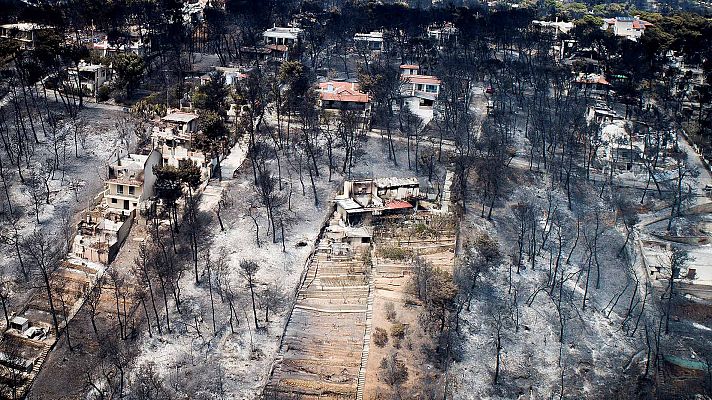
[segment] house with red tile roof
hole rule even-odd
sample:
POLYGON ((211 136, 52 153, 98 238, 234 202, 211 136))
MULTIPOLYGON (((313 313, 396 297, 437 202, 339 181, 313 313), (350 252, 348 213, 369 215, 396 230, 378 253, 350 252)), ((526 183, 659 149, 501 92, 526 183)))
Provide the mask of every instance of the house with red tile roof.
POLYGON ((402 64, 404 65, 400 65, 401 75, 417 75, 419 70, 419 65, 413 64, 402 64))
POLYGON ((610 87, 610 83, 606 80, 604 76, 599 74, 589 74, 579 73, 574 80, 574 84, 582 88, 600 91, 607 91, 610 87))
POLYGON ((358 83, 339 81, 326 81, 319 84, 318 90, 319 96, 319 106, 328 110, 353 110, 362 112, 367 115, 371 108, 369 95, 360 91, 358 83))
POLYGON ((420 106, 432 107, 439 94, 441 82, 437 77, 429 75, 423 75, 419 74, 419 65, 401 65, 401 94, 406 97, 415 97, 420 99, 420 106))

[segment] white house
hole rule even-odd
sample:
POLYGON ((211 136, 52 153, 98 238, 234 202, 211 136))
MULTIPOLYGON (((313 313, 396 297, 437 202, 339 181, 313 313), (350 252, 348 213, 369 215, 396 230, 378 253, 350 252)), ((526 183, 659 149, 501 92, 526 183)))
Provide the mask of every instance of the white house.
POLYGON ((147 46, 139 40, 132 40, 126 43, 120 43, 112 44, 108 42, 109 41, 105 39, 101 41, 93 44, 92 49, 95 54, 102 57, 106 57, 121 53, 132 53, 140 56, 144 55, 147 46))
POLYGON ((378 178, 376 179, 363 179, 344 182, 343 191, 334 198, 335 206, 335 215, 345 224, 351 224, 356 223, 372 215, 379 215, 406 212, 414 207, 412 203, 421 198, 418 178, 378 178))
POLYGON ((411 64, 402 64, 404 65, 400 65, 401 74, 402 76, 409 75, 418 75, 419 69, 419 65, 411 64))
POLYGON ((634 170, 638 172, 642 170, 643 143, 638 139, 634 133, 628 131, 625 122, 621 119, 617 119, 612 122, 604 126, 601 132, 601 137, 603 144, 599 150, 610 166, 616 169, 623 170, 634 170))
POLYGON ((419 99, 419 105, 425 107, 432 107, 439 94, 441 83, 440 79, 434 76, 418 74, 420 68, 416 65, 401 65, 401 94, 406 97, 414 97, 419 99))
POLYGON ((104 201, 105 206, 111 211, 119 214, 128 215, 138 208, 140 202, 147 199, 153 195, 153 187, 156 180, 153 168, 161 165, 161 155, 159 151, 153 150, 148 155, 136 154, 129 154, 109 166, 109 176, 105 182, 104 201))
POLYGON ((641 19, 637 16, 633 17, 625 16, 627 17, 617 17, 605 19, 601 30, 607 30, 612 29, 614 35, 627 38, 631 40, 636 41, 642 36, 646 28, 652 26, 653 24, 647 21, 641 19))
POLYGON ((121 246, 127 237, 133 222, 133 215, 124 215, 113 212, 104 205, 104 207, 96 207, 86 212, 77 225, 77 233, 73 240, 71 254, 77 257, 88 261, 100 263, 107 265, 113 261, 121 246))
POLYGON ((532 24, 539 27, 543 30, 548 31, 556 36, 561 33, 562 34, 567 34, 570 30, 574 28, 574 23, 570 22, 557 21, 551 21, 533 20, 532 24))
POLYGON ((180 167, 181 163, 190 161, 195 163, 201 170, 201 180, 207 180, 211 175, 213 168, 217 163, 217 159, 212 159, 206 156, 204 152, 195 148, 195 136, 199 133, 198 128, 198 114, 179 111, 173 111, 161 119, 161 124, 153 128, 152 137, 152 148, 160 152, 162 159, 162 164, 176 167, 180 167))
POLYGON ((358 33, 354 35, 354 41, 357 47, 364 50, 373 51, 379 51, 383 50, 383 46, 384 42, 383 32, 373 31, 369 33, 358 33))
POLYGON ((170 128, 185 136, 191 136, 198 132, 198 115, 191 112, 173 111, 169 113, 160 120, 170 128))
POLYGON ((610 83, 604 76, 600 74, 590 73, 589 74, 583 73, 579 73, 574 79, 574 83, 575 85, 585 89, 601 92, 604 92, 610 89, 610 83))
POLYGON ((69 77, 68 81, 71 86, 75 88, 79 87, 85 93, 92 95, 96 95, 98 88, 108 82, 110 77, 108 68, 101 64, 95 64, 87 63, 82 60, 76 68, 70 68, 67 70, 69 77))
POLYGON ((216 71, 222 72, 224 76, 226 85, 237 85, 238 82, 244 79, 248 76, 249 70, 243 67, 222 67, 219 66, 215 67, 216 71))
POLYGON ((427 28, 427 36, 437 41, 439 45, 443 45, 448 42, 457 37, 458 29, 451 23, 448 22, 442 25, 432 25, 427 28))
POLYGON ((35 23, 26 23, 17 23, 0 25, 0 38, 10 40, 18 44, 21 49, 34 49, 38 36, 43 32, 47 32, 53 28, 35 23))
POLYGON ((263 35, 266 45, 279 45, 292 46, 299 42, 303 29, 295 27, 276 27, 276 26, 265 31, 263 35))
POLYGON ((265 48, 272 59, 279 61, 285 61, 289 59, 289 53, 299 42, 303 31, 301 28, 293 27, 274 27, 265 31, 263 34, 265 44, 265 48))
POLYGON ((95 55, 102 57, 106 57, 121 53, 132 53, 142 57, 150 47, 150 34, 147 28, 136 25, 132 25, 128 27, 127 36, 110 43, 108 40, 108 35, 104 33, 98 33, 96 36, 92 35, 92 45, 91 49, 95 55))
POLYGON ((152 145, 154 149, 160 152, 163 165, 167 165, 179 168, 183 162, 194 162, 201 169, 201 181, 207 180, 211 175, 213 168, 217 163, 217 159, 211 159, 201 150, 197 150, 193 148, 191 137, 179 133, 170 129, 163 129, 155 127, 152 136, 152 145))

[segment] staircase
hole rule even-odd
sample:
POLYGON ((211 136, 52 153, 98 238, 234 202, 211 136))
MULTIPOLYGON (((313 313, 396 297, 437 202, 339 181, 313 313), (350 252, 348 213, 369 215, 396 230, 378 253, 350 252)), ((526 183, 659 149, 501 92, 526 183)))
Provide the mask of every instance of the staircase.
POLYGON ((376 261, 375 252, 372 248, 371 253, 371 259, 373 260, 373 264, 369 273, 367 307, 364 333, 363 348, 361 357, 357 383, 357 400, 363 400, 364 396, 365 378, 367 364, 370 346, 371 329, 373 313, 373 309, 375 285, 375 277, 376 261))
POLYGON ((18 398, 23 398, 27 393, 32 385, 38 374, 46 358, 56 342, 54 340, 49 343, 45 344, 39 357, 36 358, 33 364, 33 368, 31 373, 29 374, 30 378, 26 381, 24 385, 17 389, 18 398))
POLYGON ((44 347, 39 357, 35 360, 33 368, 33 373, 37 374, 38 373, 54 343, 50 344, 49 343, 44 345, 44 347))

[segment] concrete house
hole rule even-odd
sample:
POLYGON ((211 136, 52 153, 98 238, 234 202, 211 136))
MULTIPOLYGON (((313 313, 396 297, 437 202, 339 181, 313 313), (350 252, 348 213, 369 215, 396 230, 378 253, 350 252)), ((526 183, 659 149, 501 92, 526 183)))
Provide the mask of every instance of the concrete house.
POLYGON ((433 24, 427 28, 427 36, 437 42, 440 47, 446 44, 455 40, 458 34, 458 29, 451 23, 447 22, 441 25, 433 24))
POLYGON ((128 215, 138 208, 139 204, 153 195, 153 187, 156 180, 153 168, 161 165, 162 161, 160 151, 154 150, 147 155, 137 154, 129 154, 109 166, 109 178, 105 181, 104 202, 105 206, 111 211, 123 215, 128 215))
POLYGON ((604 30, 611 30, 615 36, 624 37, 630 40, 637 41, 643 34, 646 28, 652 26, 653 24, 647 21, 641 19, 637 16, 633 17, 627 16, 617 17, 605 19, 601 29, 604 30))
POLYGON ((607 161, 609 167, 619 170, 633 170, 639 172, 643 170, 642 162, 644 143, 634 133, 629 131, 625 123, 622 119, 617 119, 610 123, 604 126, 601 131, 601 137, 603 144, 598 151, 602 153, 602 158, 607 161))
POLYGON ((132 53, 140 56, 144 55, 148 46, 138 40, 120 44, 111 44, 105 39, 92 45, 92 51, 97 55, 101 57, 107 57, 122 53, 132 53))
POLYGON ((69 77, 68 81, 71 86, 75 88, 80 88, 85 93, 91 95, 96 95, 98 88, 108 82, 109 78, 109 69, 103 65, 99 64, 93 64, 80 61, 80 62, 77 68, 69 68, 68 71, 69 77))
POLYGON ((419 65, 413 64, 402 64, 404 65, 400 65, 401 76, 418 75, 419 69, 419 65))
POLYGON ((263 34, 263 36, 266 48, 271 51, 272 58, 283 61, 289 60, 289 51, 295 47, 299 42, 303 31, 301 28, 293 27, 276 27, 276 26, 267 30, 263 34))
POLYGON ((419 183, 417 178, 379 178, 377 179, 368 179, 345 181, 342 193, 335 197, 335 214, 346 224, 352 224, 357 223, 372 215, 380 215, 406 212, 414 207, 413 204, 421 198, 419 183))
POLYGON ((539 27, 543 31, 549 32, 556 37, 560 34, 567 34, 570 30, 574 28, 574 23, 570 22, 557 21, 551 21, 533 20, 532 23, 533 25, 539 27))
POLYGON ((250 69, 242 67, 222 67, 218 66, 214 69, 223 73, 225 80, 225 84, 231 86, 237 86, 238 82, 248 77, 250 69))
POLYGON ((26 318, 20 316, 16 316, 10 320, 10 324, 9 328, 14 329, 20 332, 23 332, 29 328, 29 320, 26 318))
POLYGON ((439 94, 441 83, 440 79, 434 76, 419 74, 419 66, 415 65, 401 65, 401 94, 406 97, 413 97, 418 99, 419 107, 432 107, 439 94))
POLYGON ((384 41, 383 32, 375 31, 367 33, 356 33, 354 36, 354 41, 357 48, 366 51, 382 51, 384 46, 384 41))
POLYGON ((100 205, 86 212, 77 225, 77 232, 72 244, 72 255, 84 260, 95 262, 107 265, 113 261, 123 243, 128 236, 134 217, 133 213, 129 215, 114 212, 100 205))
POLYGON ((147 28, 136 25, 129 26, 127 36, 115 42, 109 42, 107 34, 103 33, 98 34, 92 38, 91 51, 96 55, 102 57, 107 57, 122 53, 126 54, 131 53, 141 56, 145 55, 150 48, 150 33, 147 28))
POLYGON ((0 38, 12 41, 18 45, 22 49, 33 49, 41 33, 52 31, 51 27, 38 24, 25 22, 26 23, 17 23, 0 25, 0 38))
POLYGON ((558 17, 556 21, 548 21, 536 20, 532 21, 532 25, 541 32, 549 35, 553 39, 552 48, 553 55, 561 59, 571 54, 575 50, 577 43, 575 39, 567 38, 567 34, 574 28, 574 24, 571 22, 558 21, 558 17))
POLYGON ((386 200, 407 200, 419 197, 420 195, 420 186, 417 178, 379 178, 374 180, 374 184, 377 190, 377 193, 379 197, 386 200))
POLYGON ((191 137, 198 132, 198 115, 191 112, 173 111, 168 113, 165 117, 161 118, 161 121, 180 134, 191 137))
POLYGON ((213 169, 217 164, 217 159, 211 159, 202 151, 195 148, 195 138, 198 133, 198 115, 193 113, 179 111, 175 111, 162 118, 160 124, 154 127, 151 138, 152 144, 152 148, 160 152, 162 160, 162 165, 169 165, 178 168, 182 163, 190 161, 199 166, 201 170, 201 180, 207 180, 211 176, 213 169))
POLYGON ((266 45, 278 45, 293 46, 297 44, 303 32, 301 28, 293 27, 276 27, 276 26, 267 30, 262 34, 266 45))

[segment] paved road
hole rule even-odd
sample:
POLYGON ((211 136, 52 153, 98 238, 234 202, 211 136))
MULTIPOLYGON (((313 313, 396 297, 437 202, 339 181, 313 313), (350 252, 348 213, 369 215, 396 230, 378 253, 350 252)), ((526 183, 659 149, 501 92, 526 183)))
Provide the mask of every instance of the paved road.
POLYGON ((243 142, 239 142, 234 145, 229 154, 221 163, 222 178, 219 182, 216 178, 210 181, 202 194, 199 209, 208 212, 216 209, 218 203, 222 197, 222 193, 233 179, 233 175, 243 162, 247 154, 247 143, 243 142))
POLYGON ((698 180, 699 185, 700 189, 704 188, 707 184, 708 185, 712 186, 712 172, 705 166, 700 157, 695 151, 684 136, 678 133, 678 143, 682 150, 686 152, 688 156, 687 160, 690 165, 699 169, 700 173, 698 180))
MULTIPOLYGON (((125 107, 121 106, 102 103, 97 103, 94 99, 86 96, 83 100, 83 106, 87 108, 101 109, 105 110, 116 111, 124 111, 125 107)), ((47 100, 50 101, 60 103, 62 102, 59 92, 51 89, 45 89, 46 95, 47 100)), ((0 100, 0 109, 6 105, 11 101, 13 97, 13 93, 11 92, 4 97, 0 100)), ((38 86, 38 90, 42 91, 42 88, 38 86)))
MULTIPOLYGON (((83 106, 87 108, 100 109, 113 111, 117 111, 121 112, 129 108, 122 106, 103 103, 97 103, 93 98, 85 97, 83 99, 83 106)), ((45 89, 47 96, 48 100, 61 103, 62 101, 59 92, 51 89, 45 89)), ((71 98, 74 96, 65 95, 65 97, 69 97, 71 98)))

